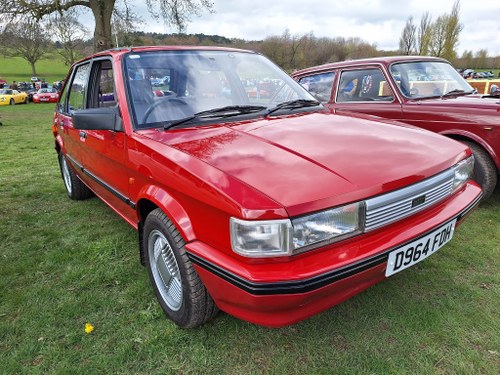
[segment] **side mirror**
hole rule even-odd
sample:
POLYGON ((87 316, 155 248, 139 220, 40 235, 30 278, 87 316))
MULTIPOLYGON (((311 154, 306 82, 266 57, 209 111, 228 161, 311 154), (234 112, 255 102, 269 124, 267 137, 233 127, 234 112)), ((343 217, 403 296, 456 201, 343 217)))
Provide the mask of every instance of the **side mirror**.
POLYGON ((120 132, 123 131, 123 124, 117 107, 115 108, 94 108, 74 111, 72 115, 73 125, 76 129, 83 130, 108 130, 120 132))

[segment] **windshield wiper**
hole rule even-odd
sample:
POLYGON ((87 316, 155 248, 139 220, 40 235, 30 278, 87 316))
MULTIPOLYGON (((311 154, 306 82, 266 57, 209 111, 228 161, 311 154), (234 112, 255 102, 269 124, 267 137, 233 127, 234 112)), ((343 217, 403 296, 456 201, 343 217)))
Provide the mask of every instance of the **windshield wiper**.
POLYGON ((266 106, 246 105, 231 105, 198 112, 193 115, 187 117, 172 121, 168 123, 164 126, 164 130, 167 130, 171 128, 179 125, 184 124, 196 119, 209 118, 223 118, 262 111, 266 109, 266 106))
POLYGON ((293 109, 297 108, 308 107, 319 106, 321 103, 315 100, 300 99, 296 99, 296 100, 289 101, 281 103, 272 108, 267 111, 266 116, 267 116, 279 110, 284 109, 293 109))
POLYGON ((454 95, 457 94, 463 94, 461 93, 471 94, 472 92, 473 91, 467 92, 463 91, 465 90, 459 89, 453 89, 441 95, 441 98, 448 96, 454 95))

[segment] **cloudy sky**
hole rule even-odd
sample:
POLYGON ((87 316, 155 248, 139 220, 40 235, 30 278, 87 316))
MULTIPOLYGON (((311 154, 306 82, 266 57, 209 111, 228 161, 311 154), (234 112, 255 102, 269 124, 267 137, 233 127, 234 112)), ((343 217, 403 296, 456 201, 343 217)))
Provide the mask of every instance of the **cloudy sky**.
MULTIPOLYGON (((423 13, 429 11, 434 21, 442 13, 450 13, 455 0, 213 0, 215 14, 204 12, 201 17, 194 17, 188 27, 187 33, 218 34, 229 38, 234 37, 249 40, 261 40, 270 35, 280 35, 287 27, 293 35, 313 32, 316 37, 326 36, 359 37, 371 43, 375 43, 379 49, 390 50, 397 49, 401 32, 408 17, 413 16, 417 24, 423 13)), ((500 55, 500 0, 461 0, 460 19, 464 26, 458 48, 459 55, 465 50, 477 51, 481 49, 487 49, 490 56, 500 55)), ((144 30, 162 33, 169 33, 173 31, 149 17, 143 1, 131 0, 136 5, 132 8, 145 19, 144 30)))

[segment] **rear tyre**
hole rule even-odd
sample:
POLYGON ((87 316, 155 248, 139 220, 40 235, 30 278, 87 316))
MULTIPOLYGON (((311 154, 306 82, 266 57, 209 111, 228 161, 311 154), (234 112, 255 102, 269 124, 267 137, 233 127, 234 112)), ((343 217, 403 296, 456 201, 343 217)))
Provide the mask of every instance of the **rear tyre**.
POLYGON ((80 180, 71 167, 68 162, 66 158, 61 151, 59 154, 59 162, 62 176, 68 197, 73 200, 83 200, 88 198, 93 195, 92 191, 80 180))
POLYGON ((475 160, 474 171, 475 177, 475 181, 482 187, 483 191, 483 200, 487 199, 493 194, 495 187, 497 183, 498 176, 496 167, 492 159, 485 149, 477 144, 472 142, 464 142, 472 151, 474 155, 475 160))
POLYGON ((24 104, 28 104, 29 100, 27 96, 24 101, 24 104))
POLYGON ((185 242, 173 223, 161 209, 155 209, 147 216, 144 227, 143 240, 143 247, 145 251, 145 261, 149 277, 157 298, 167 317, 183 328, 192 328, 200 325, 212 319, 217 314, 218 309, 195 270, 185 251, 185 242))

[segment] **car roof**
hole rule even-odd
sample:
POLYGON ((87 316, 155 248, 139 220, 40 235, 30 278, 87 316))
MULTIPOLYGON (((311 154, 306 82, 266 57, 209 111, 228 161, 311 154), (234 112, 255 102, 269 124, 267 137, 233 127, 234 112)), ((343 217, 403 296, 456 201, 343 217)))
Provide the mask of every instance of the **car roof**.
POLYGON ((424 56, 385 56, 383 57, 365 58, 363 59, 347 60, 340 62, 329 63, 295 71, 292 76, 300 75, 312 72, 316 72, 324 70, 328 70, 347 67, 366 66, 364 65, 376 64, 389 66, 390 65, 399 62, 424 61, 436 61, 449 63, 444 59, 436 57, 424 56))
POLYGON ((257 53, 253 51, 233 48, 219 47, 195 46, 167 45, 162 46, 141 46, 127 47, 111 49, 96 53, 80 60, 76 63, 103 56, 118 56, 123 55, 128 53, 139 52, 164 51, 219 51, 236 52, 257 53))

